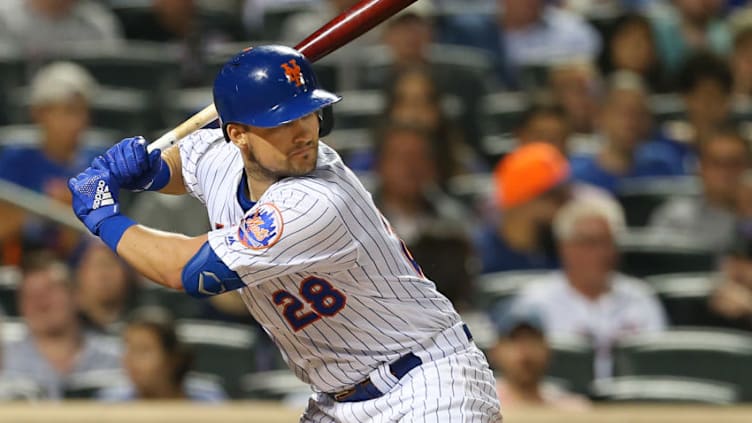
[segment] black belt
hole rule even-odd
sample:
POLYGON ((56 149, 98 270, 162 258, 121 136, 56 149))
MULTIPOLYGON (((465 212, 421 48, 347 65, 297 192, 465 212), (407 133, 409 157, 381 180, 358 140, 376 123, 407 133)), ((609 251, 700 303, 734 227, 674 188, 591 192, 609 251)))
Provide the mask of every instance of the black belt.
MULTIPOLYGON (((372 382, 369 377, 363 381, 347 389, 333 394, 329 394, 335 401, 342 402, 356 402, 374 399, 385 395, 372 382)), ((423 362, 419 357, 412 353, 407 353, 390 364, 389 367, 390 373, 399 380, 416 367, 420 366, 423 362)), ((463 324, 462 327, 469 341, 472 341, 473 337, 466 324, 463 324)))

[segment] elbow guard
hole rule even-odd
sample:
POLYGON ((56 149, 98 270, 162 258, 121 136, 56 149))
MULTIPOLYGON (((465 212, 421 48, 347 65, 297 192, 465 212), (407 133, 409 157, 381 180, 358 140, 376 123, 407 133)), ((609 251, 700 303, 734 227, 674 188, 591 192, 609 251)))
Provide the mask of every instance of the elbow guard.
POLYGON ((181 276, 183 286, 186 292, 193 297, 204 298, 221 294, 228 291, 236 290, 245 286, 238 274, 227 267, 215 253, 207 241, 205 242, 198 251, 188 262, 183 269, 181 276))

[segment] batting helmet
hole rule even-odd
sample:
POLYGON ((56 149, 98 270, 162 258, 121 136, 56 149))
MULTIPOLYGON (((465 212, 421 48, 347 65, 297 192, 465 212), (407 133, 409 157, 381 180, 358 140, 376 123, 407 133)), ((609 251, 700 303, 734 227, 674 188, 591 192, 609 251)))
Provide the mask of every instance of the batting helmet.
POLYGON ((213 98, 225 136, 229 140, 226 130, 228 123, 238 123, 261 127, 276 127, 318 111, 321 124, 320 136, 324 136, 331 128, 331 122, 324 122, 324 116, 331 120, 331 113, 321 113, 322 109, 339 101, 341 97, 319 88, 312 66, 305 57, 294 49, 283 46, 261 46, 248 49, 235 56, 222 67, 215 80, 213 90, 213 98))

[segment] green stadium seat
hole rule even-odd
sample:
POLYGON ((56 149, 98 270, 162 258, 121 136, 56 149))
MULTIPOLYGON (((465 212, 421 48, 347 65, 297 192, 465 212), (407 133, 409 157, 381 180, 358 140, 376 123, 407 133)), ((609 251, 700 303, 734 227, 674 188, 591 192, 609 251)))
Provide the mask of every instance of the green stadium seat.
POLYGON ((620 270, 626 274, 638 277, 672 273, 695 272, 708 272, 715 269, 717 258, 715 253, 698 247, 691 241, 647 228, 643 230, 633 228, 619 236, 618 242, 621 255, 620 270))
POLYGON ((481 309, 485 309, 492 305, 502 301, 511 300, 519 291, 524 286, 530 282, 545 276, 549 273, 548 271, 533 270, 529 271, 508 271, 489 273, 480 275, 477 280, 476 285, 475 306, 481 309))
POLYGON ((595 398, 611 402, 669 403, 693 403, 719 405, 725 405, 732 404, 738 401, 738 391, 733 385, 709 380, 690 378, 651 376, 632 376, 601 379, 594 382, 592 391, 595 398))
POLYGON ((589 389, 594 377, 594 352, 588 340, 584 338, 574 337, 553 337, 549 339, 551 351, 551 361, 546 373, 547 377, 560 381, 566 382, 565 387, 572 391, 586 395, 589 393, 589 389))
POLYGON ((480 112, 482 117, 481 125, 483 134, 506 134, 513 133, 517 127, 522 116, 531 105, 531 100, 527 94, 522 92, 499 92, 484 96, 481 101, 481 108, 480 112))
POLYGON ((243 376, 240 383, 242 391, 242 397, 245 399, 268 400, 282 400, 291 395, 311 395, 311 387, 299 379, 288 369, 282 370, 276 370, 250 373, 243 376))
POLYGON ((198 318, 202 312, 202 305, 201 300, 193 298, 180 291, 168 289, 149 282, 139 294, 138 303, 145 306, 150 306, 150 305, 163 307, 169 310, 172 315, 177 319, 198 318))
POLYGON ((251 326, 212 321, 182 319, 177 321, 177 332, 180 339, 192 348, 194 355, 194 371, 218 376, 227 393, 234 398, 238 397, 243 393, 240 384, 241 376, 256 370, 255 354, 256 334, 251 326))
POLYGON ((706 314, 708 297, 712 293, 715 282, 713 273, 678 273, 653 276, 649 276, 645 279, 658 295, 665 309, 671 324, 675 326, 682 326, 701 325, 706 314))
POLYGON ((627 226, 632 227, 641 227, 647 225, 653 212, 665 202, 673 197, 690 197, 699 195, 700 189, 697 177, 680 177, 638 178, 625 182, 620 188, 617 198, 624 209, 627 226))
POLYGON ((620 341, 614 350, 614 360, 615 376, 664 376, 698 378, 730 384, 738 389, 740 399, 744 401, 752 401, 752 335, 743 332, 710 328, 695 328, 685 327, 658 333, 631 336, 620 341))

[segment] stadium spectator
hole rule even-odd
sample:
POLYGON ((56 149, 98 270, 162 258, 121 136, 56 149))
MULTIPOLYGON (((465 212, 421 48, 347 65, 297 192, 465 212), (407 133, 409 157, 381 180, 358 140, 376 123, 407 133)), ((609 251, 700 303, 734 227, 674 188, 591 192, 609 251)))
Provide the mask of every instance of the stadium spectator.
POLYGON ((551 352, 544 331, 542 317, 534 310, 521 310, 513 309, 505 312, 494 310, 490 316, 496 330, 497 340, 488 353, 490 364, 502 374, 497 379, 497 390, 506 410, 527 407, 544 407, 565 410, 583 410, 589 408, 590 403, 587 398, 567 391, 555 385, 544 382, 545 373, 551 358, 551 352))
POLYGON ((703 192, 700 197, 675 198, 668 201, 656 210, 650 218, 650 227, 685 237, 694 244, 718 252, 726 250, 732 241, 735 228, 735 211, 739 184, 742 174, 752 166, 752 158, 748 142, 734 128, 719 130, 699 145, 699 174, 703 192))
POLYGON ((710 297, 708 303, 710 321, 704 323, 724 327, 752 331, 752 227, 748 223, 737 229, 732 243, 722 259, 716 287, 710 297))
POLYGON ((683 143, 692 149, 697 149, 700 140, 706 139, 719 128, 732 122, 731 106, 733 83, 732 75, 728 65, 723 58, 703 53, 691 56, 684 65, 677 77, 679 90, 682 95, 686 111, 686 121, 669 127, 667 135, 671 138, 683 143))
POLYGON ((79 44, 85 44, 87 49, 98 48, 105 50, 114 48, 121 38, 121 29, 117 20, 110 10, 98 2, 90 0, 5 0, 0 3, 0 41, 21 49, 24 54, 31 57, 59 54, 66 49, 79 44))
POLYGON ((674 154, 671 149, 647 144, 650 131, 650 118, 645 91, 639 76, 626 72, 614 74, 599 116, 599 131, 602 138, 600 149, 595 155, 581 155, 572 157, 572 171, 574 179, 598 186, 613 193, 617 193, 624 180, 637 177, 649 177, 681 174, 683 167, 682 157, 674 154))
POLYGON ((733 32, 733 48, 729 60, 734 82, 733 89, 733 101, 734 111, 749 114, 752 109, 752 9, 747 9, 736 14, 730 20, 733 32))
POLYGON ((431 54, 434 35, 434 20, 430 3, 418 2, 385 23, 381 38, 384 54, 375 54, 370 58, 372 50, 366 50, 362 53, 369 56, 363 58, 358 69, 358 87, 366 89, 377 89, 389 92, 402 77, 422 68, 421 72, 430 78, 435 92, 442 94, 436 96, 436 100, 443 100, 450 96, 459 102, 459 113, 455 116, 457 127, 454 131, 461 129, 463 139, 479 152, 479 120, 481 97, 497 88, 493 78, 488 78, 488 70, 482 64, 464 60, 466 56, 452 60, 453 54, 431 54))
POLYGON ((123 322, 125 313, 134 299, 137 286, 131 271, 105 244, 96 239, 87 239, 82 244, 75 258, 75 295, 79 313, 85 327, 91 330, 106 333, 114 333, 117 325, 123 322))
POLYGON ((563 108, 559 106, 533 106, 525 112, 519 120, 518 126, 515 132, 518 146, 529 144, 533 142, 546 142, 551 144, 559 150, 562 154, 567 155, 569 150, 568 143, 571 132, 570 126, 563 108))
POLYGON ((548 76, 553 102, 563 108, 567 116, 573 134, 591 134, 595 131, 598 108, 602 93, 601 78, 596 68, 590 62, 576 61, 561 62, 550 68, 548 76))
POLYGON ((226 395, 219 385, 191 377, 187 374, 192 369, 192 353, 178 338, 174 322, 169 314, 164 309, 148 307, 135 311, 123 332, 124 347, 123 365, 129 381, 126 385, 103 389, 98 395, 100 400, 107 401, 158 400, 187 400, 197 402, 219 402, 226 399, 226 395))
POLYGON ((18 300, 20 313, 28 329, 28 333, 20 340, 7 343, 2 354, 1 376, 10 380, 15 379, 32 380, 40 387, 46 399, 63 399, 66 386, 71 379, 89 372, 105 370, 117 371, 120 367, 120 346, 111 340, 84 330, 77 318, 73 283, 68 267, 49 253, 40 252, 26 255, 23 270, 23 279, 18 289, 18 300))
POLYGON ((619 16, 610 26, 607 31, 606 48, 603 49, 600 62, 602 73, 608 75, 620 71, 629 71, 641 76, 651 92, 669 92, 669 83, 657 52, 654 35, 649 19, 642 15, 634 13, 619 16))
POLYGON ((206 60, 207 52, 221 44, 243 39, 243 29, 239 16, 235 25, 228 25, 228 22, 214 23, 201 14, 198 6, 194 0, 153 0, 147 10, 134 9, 137 13, 121 13, 120 18, 127 39, 148 41, 173 44, 179 46, 181 53, 181 81, 184 86, 200 85, 210 83, 215 75, 207 73, 206 60))
POLYGON ((681 65, 694 51, 708 51, 722 55, 730 51, 731 37, 727 23, 722 19, 723 1, 719 0, 673 0, 664 2, 659 6, 653 8, 650 15, 652 20, 657 42, 659 54, 670 71, 676 71, 681 65))
POLYGON ((512 270, 543 269, 554 269, 558 263, 552 241, 551 226, 555 213, 569 199, 571 188, 569 183, 570 173, 569 165, 565 157, 549 143, 536 142, 525 145, 510 153, 501 160, 494 171, 494 181, 496 190, 495 201, 501 211, 480 231, 476 240, 476 249, 481 256, 483 273, 512 270))
MULTIPOLYGON (((96 87, 96 82, 86 70, 76 64, 68 62, 57 62, 40 69, 32 81, 30 93, 31 113, 34 122, 39 129, 39 145, 11 147, 5 148, 0 156, 0 178, 38 192, 65 203, 70 203, 70 193, 66 187, 67 180, 89 164, 98 151, 81 145, 82 136, 89 125, 90 114, 89 105, 96 87)), ((0 202, 0 240, 6 247, 23 232, 24 242, 32 246, 40 245, 55 249, 62 254, 69 252, 76 245, 77 235, 36 223, 24 211, 0 202)), ((9 253, 5 258, 5 262, 18 263, 19 255, 9 253)), ((13 140, 7 140, 11 146, 13 140)))
POLYGON ((578 58, 587 60, 594 59, 600 50, 601 41, 597 32, 581 17, 542 0, 497 0, 497 9, 496 16, 458 16, 448 25, 443 35, 444 41, 479 48, 486 51, 495 59, 500 80, 513 89, 521 85, 521 67, 548 65, 567 59, 578 58))
POLYGON ((387 92, 387 102, 383 116, 383 120, 422 126, 427 130, 437 162, 436 174, 438 184, 445 188, 450 177, 466 173, 478 166, 475 162, 473 152, 465 143, 465 137, 463 133, 447 115, 443 108, 440 89, 436 81, 427 69, 421 67, 408 69, 397 74, 391 84, 387 92))
POLYGON ((664 330, 666 323, 666 318, 658 299, 643 282, 617 272, 618 252, 615 240, 624 227, 624 216, 620 207, 612 203, 590 200, 571 201, 556 214, 553 225, 562 264, 561 269, 524 287, 514 305, 524 310, 536 310, 542 314, 544 331, 549 338, 558 335, 583 336, 590 339, 596 352, 594 372, 597 378, 610 376, 612 367, 610 350, 615 341, 629 334, 664 330))
POLYGON ((427 133, 418 126, 402 123, 394 123, 383 129, 379 138, 376 170, 380 183, 374 193, 375 202, 392 226, 395 232, 403 239, 423 268, 424 272, 435 280, 439 290, 447 295, 455 304, 466 303, 471 292, 471 277, 468 266, 472 251, 468 235, 474 220, 469 211, 444 193, 437 187, 435 154, 427 133), (451 248, 451 254, 447 254, 447 248, 451 248))

